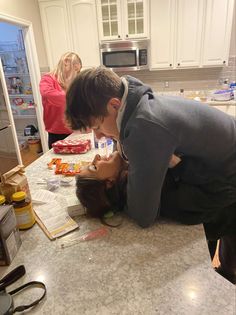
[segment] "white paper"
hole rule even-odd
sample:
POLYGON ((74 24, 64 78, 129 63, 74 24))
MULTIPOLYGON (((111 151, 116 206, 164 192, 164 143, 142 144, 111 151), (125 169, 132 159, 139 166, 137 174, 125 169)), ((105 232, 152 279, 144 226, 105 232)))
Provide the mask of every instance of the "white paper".
POLYGON ((34 205, 34 210, 39 218, 53 238, 61 236, 77 228, 78 224, 68 215, 67 209, 68 205, 67 200, 63 195, 57 194, 43 189, 39 190, 33 194, 32 199, 34 200, 33 207, 34 205))
POLYGON ((31 199, 33 204, 44 204, 49 202, 55 200, 55 194, 49 191, 44 189, 40 189, 40 190, 35 191, 31 193, 31 199))

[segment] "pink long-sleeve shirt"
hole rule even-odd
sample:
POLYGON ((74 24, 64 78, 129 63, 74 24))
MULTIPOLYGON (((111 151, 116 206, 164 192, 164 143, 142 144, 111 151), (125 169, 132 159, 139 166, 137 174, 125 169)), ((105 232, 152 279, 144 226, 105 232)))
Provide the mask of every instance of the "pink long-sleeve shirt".
POLYGON ((45 74, 42 78, 39 85, 42 98, 43 109, 43 118, 45 126, 46 131, 50 133, 59 134, 71 134, 73 131, 66 127, 65 118, 64 114, 66 105, 66 100, 65 91, 63 90, 54 76, 50 74, 45 74))

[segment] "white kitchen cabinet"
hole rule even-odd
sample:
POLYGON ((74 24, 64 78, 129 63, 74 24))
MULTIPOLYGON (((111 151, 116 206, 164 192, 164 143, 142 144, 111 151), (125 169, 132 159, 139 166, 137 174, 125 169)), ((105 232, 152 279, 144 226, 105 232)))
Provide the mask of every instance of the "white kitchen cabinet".
POLYGON ((203 0, 191 0, 193 1, 185 0, 177 0, 177 12, 176 42, 175 40, 176 49, 175 64, 174 66, 179 68, 186 67, 197 67, 200 65, 201 49, 201 44, 203 25, 203 0))
POLYGON ((227 64, 229 51, 232 24, 233 8, 233 4, 234 0, 178 0, 151 0, 150 9, 150 40, 151 43, 150 56, 151 63, 150 70, 163 69, 167 69, 190 68, 206 66, 217 66, 227 64))
POLYGON ((230 44, 231 32, 233 15, 234 5, 234 0, 206 0, 206 16, 204 37, 203 48, 202 66, 221 65, 228 65, 228 60, 230 44))
POLYGON ((95 0, 68 0, 68 6, 69 18, 71 23, 73 50, 77 52, 80 56, 83 64, 83 68, 88 68, 100 65, 99 50, 99 45, 97 25, 96 18, 96 11, 95 0))
POLYGON ((141 38, 148 37, 148 0, 97 0, 97 10, 98 18, 99 34, 100 40, 109 40, 141 38))
POLYGON ((56 66, 62 54, 68 51, 72 50, 71 32, 70 30, 67 11, 67 5, 65 0, 53 0, 47 1, 39 0, 40 13, 41 17, 44 38, 46 46, 46 50, 48 59, 49 66, 51 70, 56 66))
POLYGON ((203 0, 168 0, 164 1, 160 0, 152 0, 150 9, 151 27, 151 69, 158 69, 192 67, 198 67, 200 64, 200 59, 201 39, 203 23, 203 0))
POLYGON ((236 117, 236 104, 230 105, 232 104, 227 104, 228 103, 219 105, 213 105, 215 109, 216 108, 234 117, 236 117))
POLYGON ((96 19, 96 7, 95 0, 38 0, 39 2, 41 18, 49 65, 51 70, 56 66, 62 54, 68 51, 73 51, 79 54, 82 60, 83 68, 87 68, 100 65, 99 50, 98 33, 96 19))
POLYGON ((172 0, 152 0, 150 6, 150 21, 151 19, 150 28, 150 58, 151 62, 150 69, 160 69, 173 68, 174 64, 174 42, 175 10, 176 2, 172 0))

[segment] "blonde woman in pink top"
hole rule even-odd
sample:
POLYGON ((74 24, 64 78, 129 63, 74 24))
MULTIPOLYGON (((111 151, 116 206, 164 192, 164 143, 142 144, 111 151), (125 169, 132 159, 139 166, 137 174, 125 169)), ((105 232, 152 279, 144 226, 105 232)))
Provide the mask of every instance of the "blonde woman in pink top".
POLYGON ((41 80, 39 85, 42 98, 43 110, 43 117, 45 128, 48 133, 48 145, 50 150, 54 142, 65 139, 69 135, 72 133, 72 130, 68 128, 66 124, 64 115, 66 104, 66 91, 70 83, 80 71, 82 66, 82 63, 79 55, 73 52, 68 52, 62 55, 55 69, 52 71, 44 75, 41 80))

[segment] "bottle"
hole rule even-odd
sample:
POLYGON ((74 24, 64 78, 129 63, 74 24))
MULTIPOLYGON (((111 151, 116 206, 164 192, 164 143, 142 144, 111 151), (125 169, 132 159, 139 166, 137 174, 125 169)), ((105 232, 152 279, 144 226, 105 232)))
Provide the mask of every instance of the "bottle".
POLYGON ((182 97, 184 97, 184 89, 180 89, 179 95, 182 97))
POLYGON ((6 199, 4 195, 0 195, 0 206, 1 206, 5 205, 6 201, 6 199))
POLYGON ((32 205, 31 201, 27 198, 26 197, 26 193, 22 191, 20 191, 13 194, 11 199, 12 199, 18 226, 19 229, 22 230, 30 228, 34 225, 35 221, 34 213, 33 212, 32 205))
POLYGON ((222 85, 222 90, 228 90, 229 88, 228 79, 224 80, 224 81, 222 85))
POLYGON ((108 156, 108 153, 107 140, 105 137, 103 137, 99 139, 98 142, 98 146, 99 154, 102 156, 108 156))
POLYGON ((230 84, 230 88, 234 90, 236 89, 236 82, 234 81, 233 80, 230 84))

